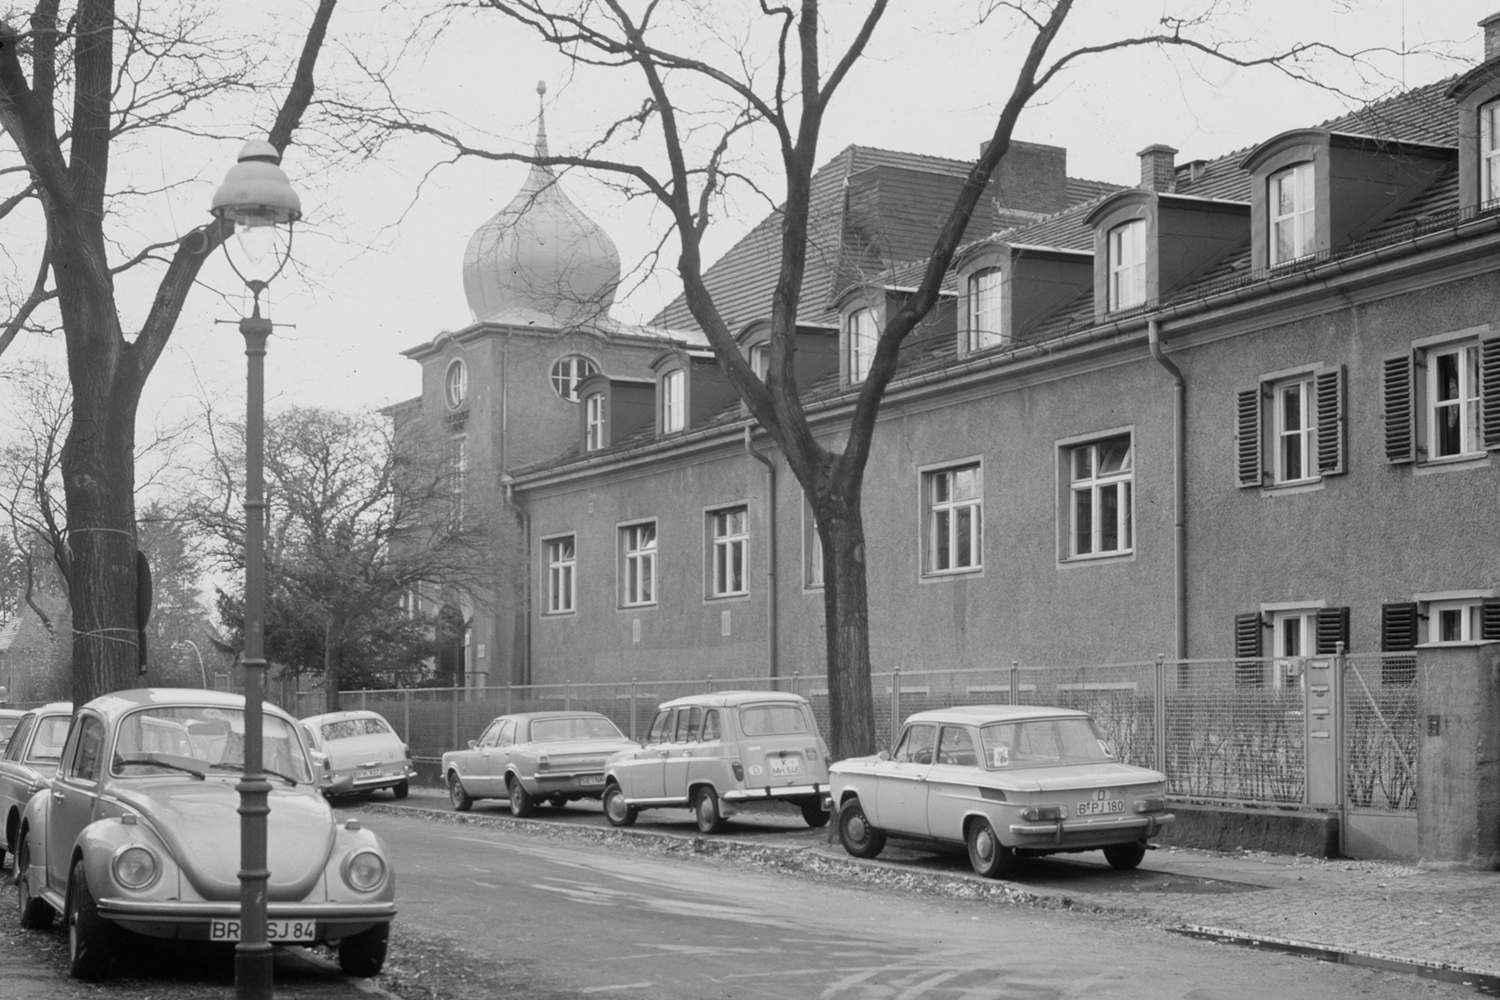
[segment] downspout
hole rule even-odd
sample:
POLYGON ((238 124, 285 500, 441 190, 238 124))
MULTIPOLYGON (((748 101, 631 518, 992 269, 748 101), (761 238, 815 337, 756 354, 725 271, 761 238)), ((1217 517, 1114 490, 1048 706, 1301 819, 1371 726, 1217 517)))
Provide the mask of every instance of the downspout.
POLYGON ((521 575, 524 582, 521 597, 521 628, 523 633, 521 647, 522 662, 519 671, 512 670, 512 676, 506 680, 507 685, 519 684, 529 686, 532 682, 532 644, 533 580, 531 566, 531 523, 527 509, 517 498, 513 481, 508 474, 502 474, 501 481, 505 504, 513 509, 520 524, 523 549, 523 562, 529 568, 521 575))
POLYGON ((767 636, 769 675, 774 682, 778 677, 778 615, 776 531, 777 519, 776 494, 776 469, 773 461, 753 448, 751 444, 751 427, 747 425, 742 433, 746 452, 765 466, 766 474, 768 535, 767 550, 767 636))
POLYGON ((1174 566, 1175 659, 1182 660, 1187 657, 1187 619, 1185 495, 1185 380, 1180 368, 1163 354, 1158 319, 1153 316, 1147 320, 1148 344, 1151 355, 1171 376, 1174 384, 1173 443, 1172 475, 1173 479, 1174 566))

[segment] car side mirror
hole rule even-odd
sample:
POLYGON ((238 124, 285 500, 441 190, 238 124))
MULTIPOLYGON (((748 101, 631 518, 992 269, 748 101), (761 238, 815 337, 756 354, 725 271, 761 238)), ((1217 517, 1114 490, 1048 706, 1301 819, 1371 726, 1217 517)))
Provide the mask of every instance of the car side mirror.
POLYGON ((891 755, 889 751, 882 750, 877 753, 877 759, 883 762, 891 760, 891 755))
POLYGON ((476 749, 478 744, 476 739, 471 739, 467 741, 467 749, 476 749))

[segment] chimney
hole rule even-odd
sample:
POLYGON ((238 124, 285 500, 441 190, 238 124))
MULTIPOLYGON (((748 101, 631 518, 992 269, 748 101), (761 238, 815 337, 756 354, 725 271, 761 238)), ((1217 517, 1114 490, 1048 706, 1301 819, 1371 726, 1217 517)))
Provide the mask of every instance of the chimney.
POLYGON ((1484 31, 1484 60, 1488 61, 1500 56, 1500 13, 1495 13, 1477 23, 1484 31))
POLYGON ((1139 152, 1141 172, 1140 188, 1147 191, 1170 192, 1175 189, 1175 166, 1174 159, 1178 149, 1162 144, 1152 144, 1139 152))

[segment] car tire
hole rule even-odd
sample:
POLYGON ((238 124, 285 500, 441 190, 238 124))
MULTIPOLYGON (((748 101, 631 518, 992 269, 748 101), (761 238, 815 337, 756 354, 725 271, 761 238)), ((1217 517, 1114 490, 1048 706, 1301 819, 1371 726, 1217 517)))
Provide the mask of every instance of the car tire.
POLYGON ((555 809, 561 809, 565 807, 569 801, 567 795, 558 794, 550 796, 548 800, 549 805, 555 809))
POLYGON ((614 827, 627 827, 633 825, 638 817, 638 808, 627 803, 622 790, 618 784, 611 784, 606 789, 603 795, 602 805, 607 821, 614 827))
POLYGON ((697 828, 701 834, 713 834, 722 829, 724 821, 717 793, 712 787, 703 786, 695 791, 692 800, 692 807, 697 828))
POLYGON ((390 924, 380 924, 341 940, 338 947, 338 960, 340 968, 346 975, 364 978, 376 976, 381 972, 387 956, 390 924))
POLYGON ((473 807, 474 799, 467 794, 459 777, 456 772, 450 771, 447 776, 447 786, 450 802, 454 810, 460 812, 467 812, 473 807))
POLYGON ((839 838, 847 853, 858 858, 875 858, 883 849, 886 842, 885 834, 869 823, 858 799, 849 799, 838 809, 838 828, 839 838))
POLYGON ((801 815, 808 827, 815 829, 825 827, 830 818, 830 814, 823 806, 821 800, 814 799, 801 802, 801 815))
POLYGON ((1019 861, 1013 850, 1002 843, 988 820, 980 818, 973 821, 968 825, 965 838, 970 862, 975 872, 986 878, 1000 878, 1013 873, 1019 867, 1019 861))
POLYGON ((99 915, 93 895, 87 883, 82 859, 74 863, 70 876, 66 899, 64 920, 67 939, 68 968, 71 976, 82 981, 97 982, 107 979, 113 957, 115 932, 113 925, 99 915))
POLYGON ((531 816, 536 810, 536 799, 524 787, 520 780, 513 775, 507 781, 510 809, 513 816, 519 818, 531 816))
POLYGON ((22 928, 32 930, 42 930, 50 927, 54 917, 54 910, 45 900, 30 895, 28 871, 29 861, 29 847, 24 838, 19 843, 17 853, 14 859, 15 864, 14 881, 18 904, 19 922, 22 928))
POLYGON ((1145 856, 1146 846, 1142 841, 1109 845, 1103 848, 1104 855, 1111 868, 1121 871, 1133 870, 1139 865, 1145 856))
POLYGON ((408 781, 403 781, 392 787, 392 791, 393 795, 396 800, 402 800, 407 798, 410 790, 408 781))

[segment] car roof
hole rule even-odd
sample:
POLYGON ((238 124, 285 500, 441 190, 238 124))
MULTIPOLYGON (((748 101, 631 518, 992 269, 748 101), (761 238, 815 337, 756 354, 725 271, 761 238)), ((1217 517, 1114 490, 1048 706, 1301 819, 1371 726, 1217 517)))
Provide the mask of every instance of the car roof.
POLYGON ((40 715, 63 714, 71 715, 73 711, 72 703, 68 701, 58 701, 45 704, 31 709, 30 712, 40 715))
POLYGON ((531 721, 556 718, 578 718, 582 717, 595 718, 608 718, 601 713, 589 710, 543 710, 539 711, 520 713, 512 713, 495 717, 500 718, 514 719, 518 721, 531 721))
MULTIPOLYGON (((83 707, 94 709, 108 716, 121 714, 139 707, 184 705, 238 709, 244 709, 245 700, 242 694, 198 688, 174 688, 160 687, 133 689, 113 692, 96 697, 83 707)), ((289 714, 272 702, 264 702, 265 711, 280 717, 290 718, 289 714)))
POLYGON ((25 714, 27 710, 19 709, 10 709, 0 708, 0 717, 13 718, 19 718, 25 714))
POLYGON ((320 724, 327 722, 358 718, 367 718, 374 717, 384 720, 384 716, 372 710, 360 709, 344 710, 305 717, 299 720, 301 723, 320 724))
POLYGON ((799 695, 790 692, 771 690, 726 690, 683 696, 660 704, 659 709, 663 709, 693 705, 723 707, 735 706, 751 703, 771 701, 782 701, 801 704, 807 704, 806 699, 799 695))
POLYGON ((1075 709, 1041 706, 992 704, 988 705, 956 706, 920 711, 906 718, 906 724, 917 722, 946 722, 973 725, 982 725, 994 722, 1006 722, 1044 718, 1069 717, 1087 717, 1088 713, 1075 709))

